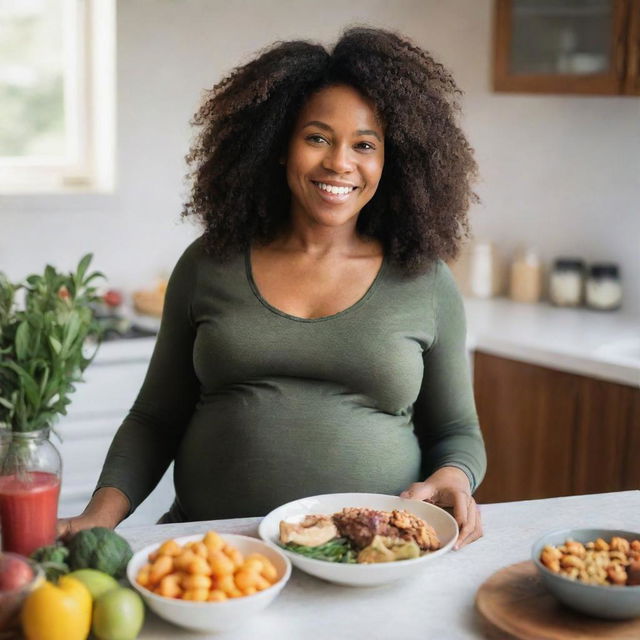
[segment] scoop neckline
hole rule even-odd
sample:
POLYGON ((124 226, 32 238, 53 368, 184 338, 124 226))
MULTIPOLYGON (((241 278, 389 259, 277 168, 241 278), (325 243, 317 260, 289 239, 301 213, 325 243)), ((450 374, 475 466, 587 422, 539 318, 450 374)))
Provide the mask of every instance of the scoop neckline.
POLYGON ((329 315, 316 318, 305 318, 287 313, 270 304, 262 295, 254 279, 251 261, 251 250, 249 247, 245 252, 245 269, 247 280, 252 291, 257 300, 268 310, 274 314, 293 321, 303 323, 317 323, 339 318, 356 310, 367 302, 377 288, 382 278, 383 272, 386 270, 387 260, 385 255, 383 255, 382 262, 375 277, 368 288, 358 300, 348 307, 334 314, 329 315))

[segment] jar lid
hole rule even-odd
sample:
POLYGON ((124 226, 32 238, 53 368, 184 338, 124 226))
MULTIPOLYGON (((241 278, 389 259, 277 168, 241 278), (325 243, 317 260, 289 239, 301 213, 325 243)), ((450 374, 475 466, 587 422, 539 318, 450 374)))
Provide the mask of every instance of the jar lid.
POLYGON ((590 265, 589 272, 590 277, 599 278, 607 277, 614 278, 619 278, 619 268, 617 264, 613 263, 598 263, 590 265))
POLYGON ((579 271, 583 271, 585 267, 584 261, 578 258, 557 258, 554 262, 554 270, 561 271, 566 270, 579 271))

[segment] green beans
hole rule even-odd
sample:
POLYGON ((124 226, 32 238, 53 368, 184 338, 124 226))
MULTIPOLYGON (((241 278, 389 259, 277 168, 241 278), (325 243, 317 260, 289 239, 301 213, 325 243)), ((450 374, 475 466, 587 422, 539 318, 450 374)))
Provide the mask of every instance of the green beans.
POLYGON ((280 545, 285 549, 305 556, 313 559, 331 562, 344 563, 352 564, 357 562, 357 552, 347 538, 336 538, 320 546, 312 547, 291 543, 280 545))

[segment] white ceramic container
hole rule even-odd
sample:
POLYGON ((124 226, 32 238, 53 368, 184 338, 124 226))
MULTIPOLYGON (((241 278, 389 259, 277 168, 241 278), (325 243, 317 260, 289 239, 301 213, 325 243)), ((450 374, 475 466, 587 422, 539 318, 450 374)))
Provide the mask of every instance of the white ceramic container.
MULTIPOLYGON (((278 575, 278 581, 272 586, 253 595, 234 598, 221 602, 195 602, 163 597, 154 593, 138 584, 135 579, 139 571, 148 561, 148 555, 159 547, 161 543, 150 545, 134 554, 127 567, 127 577, 132 586, 139 592, 151 610, 166 620, 179 626, 202 632, 220 632, 239 626, 264 609, 276 598, 290 577, 291 571, 291 564, 285 555, 278 549, 255 538, 232 534, 219 534, 226 542, 239 550, 242 554, 261 553, 273 563, 278 575)), ((175 538, 180 545, 203 538, 204 533, 175 538)))
POLYGON ((640 533, 623 530, 586 528, 582 529, 565 529, 548 532, 535 542, 532 549, 532 559, 538 570, 544 585, 558 600, 567 606, 582 613, 595 617, 613 620, 623 620, 640 616, 640 586, 618 586, 612 585, 602 586, 589 584, 567 578, 548 569, 540 560, 540 554, 546 545, 563 545, 568 538, 583 543, 602 538, 608 542, 614 536, 625 538, 630 541, 640 538, 640 533))

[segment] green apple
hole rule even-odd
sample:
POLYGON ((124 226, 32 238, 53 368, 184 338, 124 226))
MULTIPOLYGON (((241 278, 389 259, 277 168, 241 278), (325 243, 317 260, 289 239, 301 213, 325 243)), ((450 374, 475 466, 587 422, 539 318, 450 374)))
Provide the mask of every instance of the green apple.
POLYGON ((91 594, 93 602, 95 601, 104 593, 119 586, 118 582, 111 576, 101 571, 89 568, 75 570, 68 574, 80 581, 87 587, 91 594))
POLYGON ((101 640, 133 640, 138 636, 144 621, 144 605, 142 600, 136 592, 129 588, 117 587, 104 593, 96 600, 93 611, 92 630, 95 636, 101 640))

